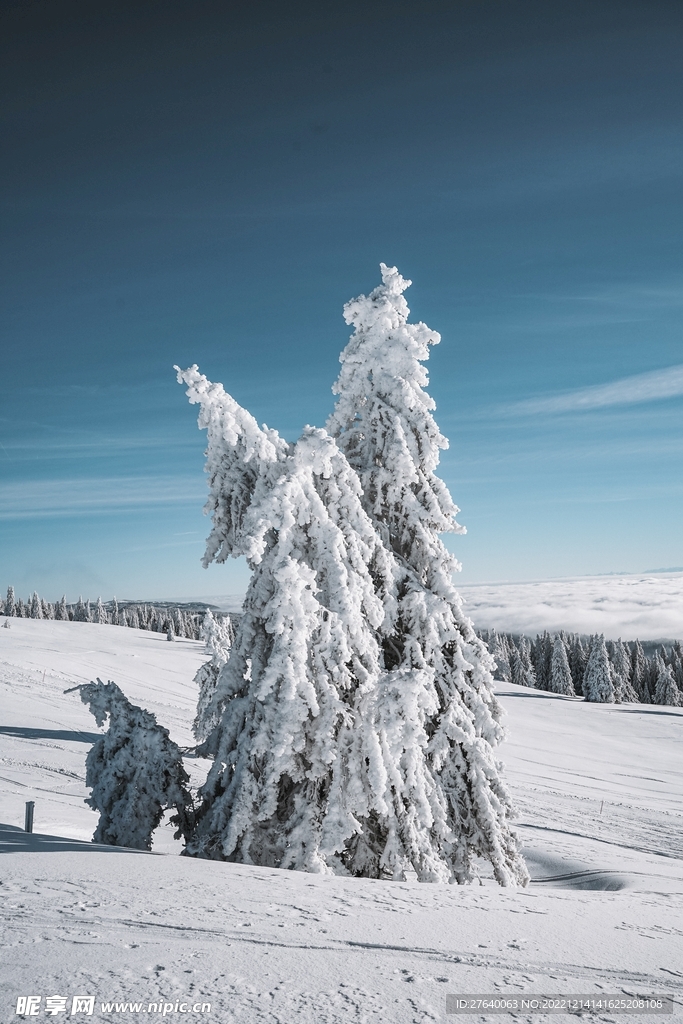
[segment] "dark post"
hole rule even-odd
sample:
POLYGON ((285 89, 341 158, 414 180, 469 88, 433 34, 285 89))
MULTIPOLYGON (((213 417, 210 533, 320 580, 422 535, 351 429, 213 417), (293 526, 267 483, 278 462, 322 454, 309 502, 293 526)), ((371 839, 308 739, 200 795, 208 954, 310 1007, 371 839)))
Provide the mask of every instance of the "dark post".
POLYGON ((34 808, 35 804, 34 801, 27 801, 25 807, 25 832, 32 833, 33 829, 34 808))

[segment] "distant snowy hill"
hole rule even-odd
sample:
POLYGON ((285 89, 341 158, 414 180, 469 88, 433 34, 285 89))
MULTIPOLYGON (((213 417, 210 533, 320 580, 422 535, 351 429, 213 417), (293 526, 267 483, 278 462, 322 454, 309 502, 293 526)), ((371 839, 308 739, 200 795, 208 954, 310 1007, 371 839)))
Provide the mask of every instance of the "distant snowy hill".
MULTIPOLYGON (((166 1015, 177 1018, 181 1005, 211 1004, 211 1012, 187 1011, 186 1018, 227 1024, 382 1021, 391 1024, 445 1020, 446 993, 602 993, 675 992, 683 1000, 683 762, 680 755, 683 710, 638 705, 589 705, 573 699, 499 683, 510 737, 499 750, 520 816, 517 822, 533 880, 528 890, 503 890, 484 877, 482 886, 451 887, 327 877, 181 858, 116 851, 89 843, 97 816, 84 803, 84 758, 99 729, 77 694, 63 694, 65 688, 97 677, 115 680, 130 699, 153 712, 181 746, 189 746, 196 698, 192 677, 206 656, 200 642, 167 642, 164 635, 89 623, 13 619, 9 629, 0 628, 0 899, 2 900, 3 951, 0 959, 0 1021, 18 1020, 15 1011, 18 996, 41 995, 40 1016, 45 1018, 46 997, 95 996, 93 1020, 119 1021, 146 1010, 150 1003, 170 1004, 166 1015), (35 835, 27 836, 22 830, 25 800, 35 800, 35 835), (124 1012, 101 1004, 139 1001, 145 1010, 124 1012)), ((155 835, 155 851, 180 852, 165 825, 155 835)), ((186 766, 196 785, 206 774, 208 763, 186 758, 186 766)), ((602 1014, 600 1020, 631 1020, 618 1014, 602 1014)), ((683 1020, 683 1001, 672 1019, 683 1020)))
POLYGON ((500 631, 533 635, 547 629, 550 633, 562 630, 587 634, 604 633, 607 638, 642 639, 683 638, 683 572, 672 573, 577 577, 516 583, 507 583, 458 585, 458 590, 465 599, 467 613, 478 628, 493 628, 500 631))

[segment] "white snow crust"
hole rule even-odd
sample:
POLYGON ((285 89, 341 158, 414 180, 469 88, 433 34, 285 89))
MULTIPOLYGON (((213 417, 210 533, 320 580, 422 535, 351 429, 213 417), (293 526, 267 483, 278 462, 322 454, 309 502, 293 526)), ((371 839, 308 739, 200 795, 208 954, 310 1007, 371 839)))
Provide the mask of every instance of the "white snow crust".
MULTIPOLYGON (((2 934, 0 965, 0 1021, 14 1021, 18 995, 72 995, 95 995, 94 1021, 122 1021, 138 1014, 101 1010, 102 1002, 210 1001, 211 1013, 179 1016, 228 1024, 371 1021, 401 1024, 445 1020, 446 994, 534 992, 599 993, 674 992, 680 1002, 672 1019, 683 1020, 683 764, 680 749, 683 709, 627 704, 588 704, 578 699, 500 683, 496 692, 507 713, 508 738, 499 749, 519 815, 517 825, 532 878, 528 889, 504 890, 487 877, 473 886, 389 882, 318 875, 164 855, 128 852, 89 843, 98 818, 85 804, 85 757, 97 729, 78 696, 62 690, 97 677, 114 680, 132 701, 152 711, 180 746, 190 746, 197 693, 193 677, 206 656, 202 643, 181 639, 169 645, 162 634, 84 623, 13 619, 9 630, 0 628, 0 887, 2 934), (36 801, 34 835, 22 832, 25 800, 36 801)), ((180 852, 163 824, 155 835, 154 851, 180 852)), ((187 756, 184 763, 196 786, 205 777, 209 764, 187 756)), ((626 1021, 632 1017, 605 1014, 591 1019, 626 1021)), ((467 1021, 510 1019, 468 1015, 467 1021)))

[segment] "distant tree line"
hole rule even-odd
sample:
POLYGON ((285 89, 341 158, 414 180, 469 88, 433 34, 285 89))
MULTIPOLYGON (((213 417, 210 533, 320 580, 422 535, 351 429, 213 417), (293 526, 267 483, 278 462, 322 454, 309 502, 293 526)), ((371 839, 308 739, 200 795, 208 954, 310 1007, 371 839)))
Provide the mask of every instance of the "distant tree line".
POLYGON ((169 639, 176 637, 199 639, 205 612, 167 606, 157 606, 152 604, 118 603, 117 599, 104 603, 99 596, 94 604, 80 597, 76 603, 67 603, 65 595, 56 603, 46 602, 35 591, 26 602, 16 596, 13 587, 9 585, 5 601, 0 598, 0 613, 8 617, 90 622, 123 626, 165 633, 169 639))
POLYGON ((527 637, 484 630, 478 633, 486 643, 497 665, 496 679, 567 696, 582 696, 586 701, 612 703, 633 702, 683 707, 683 646, 676 640, 671 646, 661 645, 648 658, 639 639, 624 643, 621 639, 605 641, 604 635, 592 635, 586 639, 578 634, 544 632, 531 642, 527 637))

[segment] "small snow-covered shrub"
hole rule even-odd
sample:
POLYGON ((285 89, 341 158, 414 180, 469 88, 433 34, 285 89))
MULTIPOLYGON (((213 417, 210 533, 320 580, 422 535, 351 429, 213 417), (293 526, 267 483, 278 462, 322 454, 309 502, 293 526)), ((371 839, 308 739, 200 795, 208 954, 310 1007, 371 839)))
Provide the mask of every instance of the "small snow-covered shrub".
POLYGON ((190 777, 184 771, 180 749, 170 738, 168 731, 158 724, 154 715, 130 703, 117 685, 110 681, 105 684, 99 679, 64 692, 79 691, 83 703, 87 705, 101 727, 108 718, 108 731, 94 743, 86 758, 86 784, 92 791, 86 803, 101 814, 93 838, 94 842, 143 850, 151 850, 153 830, 159 825, 165 809, 175 808, 178 828, 175 838, 189 835, 193 824, 192 801, 187 786, 190 777))

